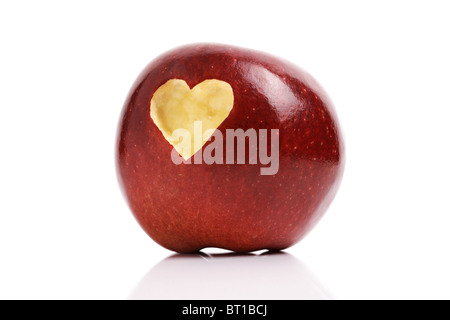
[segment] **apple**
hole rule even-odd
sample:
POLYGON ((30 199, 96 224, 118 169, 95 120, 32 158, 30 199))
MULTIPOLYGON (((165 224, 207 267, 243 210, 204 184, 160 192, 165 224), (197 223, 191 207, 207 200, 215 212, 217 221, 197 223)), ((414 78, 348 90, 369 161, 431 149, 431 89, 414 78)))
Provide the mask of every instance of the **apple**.
POLYGON ((302 239, 319 221, 336 195, 344 171, 344 144, 336 113, 329 97, 312 76, 291 63, 265 53, 227 45, 213 44, 193 44, 176 48, 156 58, 145 68, 132 87, 125 102, 118 128, 116 159, 119 183, 131 210, 143 230, 155 241, 165 248, 182 253, 192 253, 207 247, 217 247, 239 252, 249 252, 263 249, 280 250, 290 247, 302 239))

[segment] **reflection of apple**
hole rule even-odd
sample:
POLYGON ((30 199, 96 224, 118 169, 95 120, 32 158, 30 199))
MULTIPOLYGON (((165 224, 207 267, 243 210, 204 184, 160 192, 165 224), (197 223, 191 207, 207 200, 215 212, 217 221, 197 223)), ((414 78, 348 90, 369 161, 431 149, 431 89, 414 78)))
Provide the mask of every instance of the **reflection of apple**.
MULTIPOLYGON (((119 126, 117 157, 119 180, 132 212, 144 230, 160 245, 178 252, 194 252, 206 247, 217 247, 238 251, 251 251, 261 249, 284 249, 296 243, 307 234, 323 215, 337 192, 344 166, 343 141, 333 106, 324 91, 310 75, 290 63, 260 52, 218 44, 198 44, 180 47, 162 55, 147 66, 132 88, 126 101, 119 126), (277 132, 269 138, 269 147, 275 169, 268 173, 263 171, 269 165, 260 158, 252 158, 251 147, 257 142, 260 147, 262 142, 248 137, 243 161, 229 161, 230 150, 217 143, 220 132, 225 138, 227 130, 237 129, 277 132), (182 139, 183 145, 175 134, 178 128, 193 135, 193 139, 182 139), (215 156, 216 163, 201 160, 208 153, 215 156), (203 127, 195 128, 198 120, 203 121, 203 127), (174 153, 179 159, 174 162, 174 153)), ((231 150, 231 155, 240 153, 239 140, 231 150)))
POLYGON ((206 300, 226 300, 230 299, 237 300, 305 299, 324 300, 334 299, 333 295, 305 264, 290 254, 283 252, 265 253, 259 255, 249 254, 242 255, 233 253, 208 255, 201 253, 197 255, 184 255, 176 254, 163 260, 153 267, 140 281, 128 298, 134 300, 173 299, 206 300))

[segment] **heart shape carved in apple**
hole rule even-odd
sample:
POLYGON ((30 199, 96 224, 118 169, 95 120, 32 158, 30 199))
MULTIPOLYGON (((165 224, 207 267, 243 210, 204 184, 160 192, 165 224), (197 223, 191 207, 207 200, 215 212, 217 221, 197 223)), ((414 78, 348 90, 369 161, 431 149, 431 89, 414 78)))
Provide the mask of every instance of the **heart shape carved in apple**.
POLYGON ((155 91, 150 102, 150 116, 165 138, 185 160, 193 156, 211 137, 214 132, 219 126, 228 116, 233 108, 234 98, 232 87, 227 82, 215 79, 208 79, 198 84, 191 89, 185 81, 180 79, 170 79, 155 91), (194 139, 195 134, 199 134, 194 130, 198 130, 194 124, 201 120, 201 135, 202 139, 194 139), (175 133, 181 130, 190 134, 190 139, 184 139, 180 143, 180 135, 175 133))

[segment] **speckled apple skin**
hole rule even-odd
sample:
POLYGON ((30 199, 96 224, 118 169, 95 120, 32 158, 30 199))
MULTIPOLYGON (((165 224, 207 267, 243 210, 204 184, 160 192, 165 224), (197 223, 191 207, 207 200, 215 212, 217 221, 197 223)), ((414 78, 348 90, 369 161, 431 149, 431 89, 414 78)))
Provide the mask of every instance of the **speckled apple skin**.
POLYGON ((119 182, 130 208, 140 225, 151 238, 165 248, 178 252, 195 252, 206 247, 216 247, 242 252, 264 249, 280 250, 291 246, 303 238, 316 224, 326 211, 336 194, 344 170, 344 144, 334 107, 323 89, 308 73, 288 62, 261 52, 226 45, 210 44, 193 44, 174 49, 158 57, 145 68, 132 87, 124 105, 118 129, 116 157, 119 182), (234 105, 230 114, 218 128, 225 136, 225 129, 279 129, 280 145, 278 174, 265 176, 260 174, 261 164, 174 164, 170 157, 172 148, 150 117, 150 100, 160 85, 173 78, 185 80, 191 88, 206 79, 216 79, 229 82, 234 92, 234 105))

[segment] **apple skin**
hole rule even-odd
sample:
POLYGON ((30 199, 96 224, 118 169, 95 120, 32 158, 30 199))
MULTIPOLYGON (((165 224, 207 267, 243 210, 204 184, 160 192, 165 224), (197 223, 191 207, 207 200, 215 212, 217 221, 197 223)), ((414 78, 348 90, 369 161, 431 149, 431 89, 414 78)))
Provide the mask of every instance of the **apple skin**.
MULTIPOLYGON (((289 247, 301 240, 317 223, 330 205, 339 187, 344 168, 344 144, 334 107, 324 90, 309 74, 291 63, 265 53, 227 45, 211 44, 192 44, 176 48, 158 57, 145 68, 132 87, 124 105, 118 129, 116 156, 119 183, 132 212, 140 225, 151 238, 165 248, 182 253, 196 252, 207 247, 217 247, 239 252, 247 252, 264 249, 281 250, 289 247), (149 105, 154 92, 170 79, 184 79, 191 88, 206 79, 218 79, 230 83, 234 94, 234 105, 230 114, 218 128, 225 135, 225 129, 279 129, 279 172, 274 175, 260 175, 261 164, 174 164, 170 156, 172 148, 150 117, 149 105)), ((199 153, 211 142, 207 142, 199 153)))

